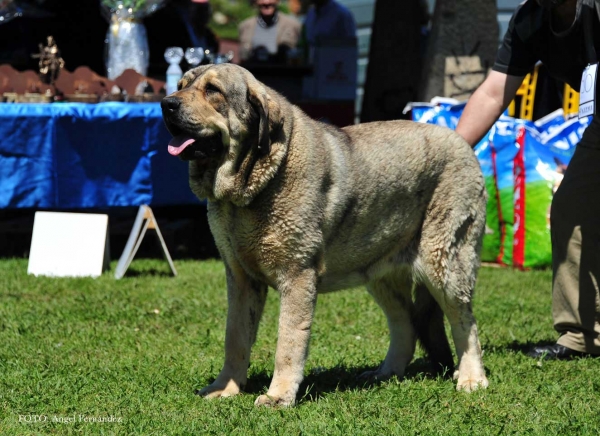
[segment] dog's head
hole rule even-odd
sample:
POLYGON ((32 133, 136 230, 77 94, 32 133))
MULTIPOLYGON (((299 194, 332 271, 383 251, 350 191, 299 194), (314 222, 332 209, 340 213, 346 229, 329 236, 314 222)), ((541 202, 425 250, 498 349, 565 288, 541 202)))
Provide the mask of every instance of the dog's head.
POLYGON ((190 185, 197 196, 214 200, 229 200, 239 205, 247 205, 266 185, 275 175, 287 150, 281 104, 287 104, 282 98, 255 79, 247 70, 231 63, 198 67, 187 72, 178 84, 178 91, 164 98, 161 103, 164 121, 173 138, 168 146, 169 153, 190 162, 190 185))

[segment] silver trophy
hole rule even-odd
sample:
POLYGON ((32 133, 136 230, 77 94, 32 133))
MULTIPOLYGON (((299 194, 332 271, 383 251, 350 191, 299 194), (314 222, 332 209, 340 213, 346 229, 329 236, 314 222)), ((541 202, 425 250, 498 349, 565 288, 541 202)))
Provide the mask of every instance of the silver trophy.
POLYGON ((194 68, 200 64, 204 58, 204 49, 201 47, 191 47, 187 48, 184 55, 186 60, 190 67, 190 68, 194 68))
POLYGON ((169 95, 177 90, 177 84, 183 75, 183 71, 179 65, 184 55, 184 50, 180 47, 168 47, 164 53, 164 59, 170 64, 166 72, 166 83, 165 88, 168 96, 169 95))

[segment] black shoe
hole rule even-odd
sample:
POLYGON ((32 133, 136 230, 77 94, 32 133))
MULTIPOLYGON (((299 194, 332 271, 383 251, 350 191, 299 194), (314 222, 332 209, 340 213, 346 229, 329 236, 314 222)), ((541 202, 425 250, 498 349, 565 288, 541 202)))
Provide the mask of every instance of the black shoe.
POLYGON ((550 344, 552 345, 541 346, 535 347, 530 351, 526 354, 530 357, 538 359, 544 359, 548 360, 552 359, 566 360, 571 359, 575 357, 581 357, 590 356, 589 354, 573 350, 559 344, 550 344))

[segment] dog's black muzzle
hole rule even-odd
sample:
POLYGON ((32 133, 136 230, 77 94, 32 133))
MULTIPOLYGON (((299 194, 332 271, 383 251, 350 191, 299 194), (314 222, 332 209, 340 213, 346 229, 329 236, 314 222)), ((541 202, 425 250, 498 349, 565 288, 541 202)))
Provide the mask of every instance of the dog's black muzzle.
POLYGON ((180 114, 180 110, 182 106, 182 101, 180 98, 172 96, 166 96, 161 101, 161 105, 163 120, 167 128, 172 135, 176 136, 182 133, 180 114))
POLYGON ((162 111, 163 117, 167 115, 174 115, 178 111, 181 106, 182 102, 178 97, 172 96, 167 96, 162 99, 161 104, 162 111))

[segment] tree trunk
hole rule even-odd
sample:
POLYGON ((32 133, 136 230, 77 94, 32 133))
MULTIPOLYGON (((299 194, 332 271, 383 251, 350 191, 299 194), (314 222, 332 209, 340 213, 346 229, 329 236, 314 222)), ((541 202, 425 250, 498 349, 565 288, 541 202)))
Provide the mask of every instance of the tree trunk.
POLYGON ((408 102, 414 101, 417 95, 420 76, 422 52, 421 41, 421 27, 427 18, 423 16, 423 0, 376 0, 375 11, 370 45, 369 62, 367 70, 361 114, 361 122, 398 119, 403 117, 402 110, 408 102))
POLYGON ((495 60, 499 39, 496 0, 437 0, 431 30, 423 72, 423 80, 419 94, 419 101, 429 101, 432 97, 439 96, 453 97, 463 100, 467 99, 484 79, 495 60))

